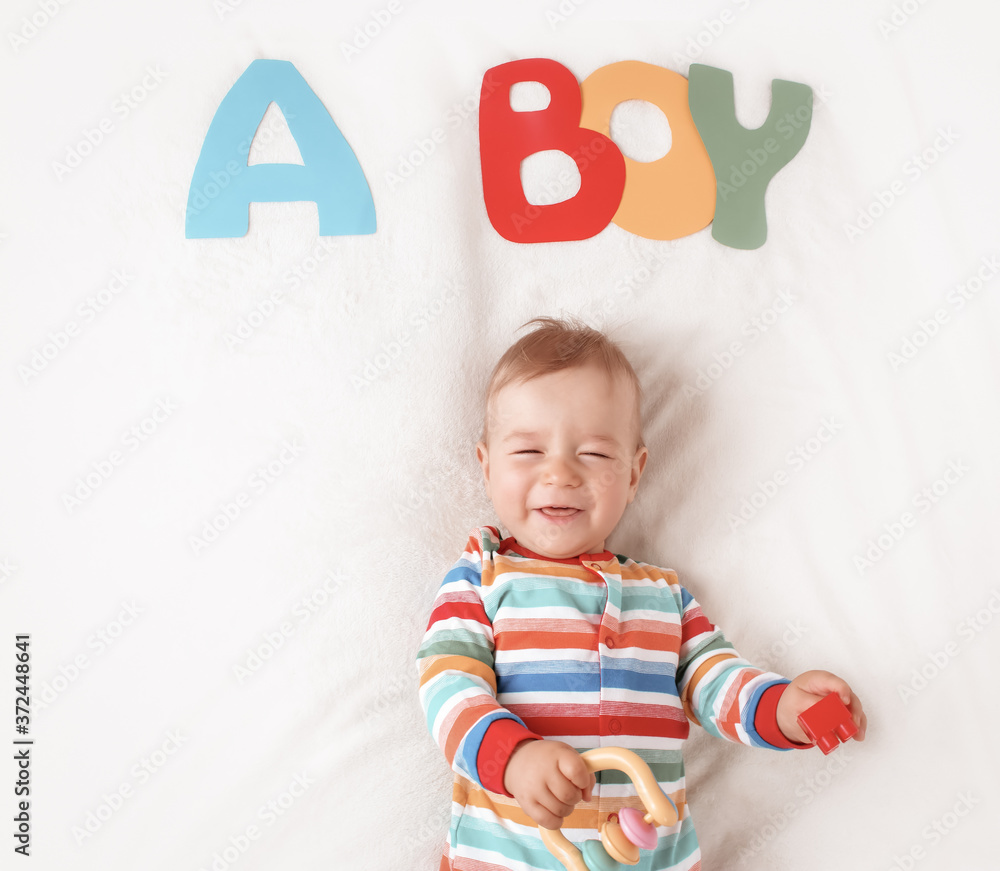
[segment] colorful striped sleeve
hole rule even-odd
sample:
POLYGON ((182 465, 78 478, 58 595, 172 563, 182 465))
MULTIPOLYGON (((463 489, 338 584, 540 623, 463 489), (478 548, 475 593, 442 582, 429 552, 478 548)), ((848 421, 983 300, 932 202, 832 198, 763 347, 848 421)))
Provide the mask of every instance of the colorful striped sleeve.
POLYGON ((799 743, 790 741, 781 731, 777 723, 777 706, 782 694, 789 684, 783 683, 770 686, 761 696, 755 713, 755 727, 759 735, 769 744, 778 749, 807 749, 816 745, 810 743, 799 743))
MULTIPOLYGON (((705 617, 700 606, 687 590, 681 587, 681 646, 677 677, 677 685, 683 707, 689 719, 703 727, 709 734, 742 744, 773 749, 790 749, 787 743, 772 742, 780 732, 773 720, 775 706, 767 704, 761 713, 767 722, 757 723, 758 708, 764 694, 771 688, 789 683, 785 677, 755 668, 739 655, 720 630, 705 617)), ((768 696, 769 702, 776 697, 773 693, 768 696)))
POLYGON ((483 553, 482 528, 471 531, 464 553, 447 573, 436 595, 428 625, 416 657, 419 679, 419 696, 431 736, 443 751, 451 768, 484 788, 483 775, 493 785, 500 774, 512 750, 511 739, 516 736, 506 729, 502 745, 508 749, 504 759, 494 758, 494 750, 489 740, 489 770, 481 770, 480 749, 489 726, 500 720, 512 720, 523 732, 523 737, 535 737, 519 718, 496 701, 493 627, 485 609, 482 585, 483 553))

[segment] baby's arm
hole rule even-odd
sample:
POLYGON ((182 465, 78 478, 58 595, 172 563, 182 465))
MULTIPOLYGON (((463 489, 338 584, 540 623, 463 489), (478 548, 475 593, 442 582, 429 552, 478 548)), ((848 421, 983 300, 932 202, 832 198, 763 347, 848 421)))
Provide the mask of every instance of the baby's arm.
POLYGON ((687 717, 714 736, 751 746, 789 749, 792 745, 779 732, 775 717, 776 706, 789 681, 782 676, 755 668, 740 656, 718 628, 707 619, 700 606, 687 590, 677 583, 674 590, 681 607, 681 640, 676 682, 681 702, 687 717))
POLYGON ((482 596, 483 553, 478 531, 474 530, 461 557, 448 572, 436 595, 428 625, 416 657, 419 676, 419 696, 429 731, 453 769, 483 788, 494 790, 514 747, 525 738, 541 738, 528 729, 520 719, 496 701, 493 630, 482 596))
POLYGON ((528 740, 516 747, 508 762, 504 776, 504 786, 528 815, 540 826, 551 829, 560 829, 563 820, 581 800, 590 801, 596 780, 594 774, 587 767, 581 755, 572 747, 562 742, 551 740, 528 740))
POLYGON ((867 720, 860 701, 846 681, 826 671, 815 670, 805 672, 797 677, 786 687, 777 704, 777 723, 782 733, 791 741, 803 743, 812 743, 799 724, 797 719, 800 714, 830 693, 835 693, 850 711, 853 721, 859 730, 853 740, 863 741, 865 736, 867 720))
POLYGON ((676 683, 687 715, 712 734, 745 744, 782 749, 813 746, 797 721, 798 715, 830 693, 836 693, 848 707, 859 730, 855 740, 864 740, 866 719, 860 702, 847 683, 837 676, 825 671, 808 671, 791 681, 777 674, 762 671, 741 658, 719 629, 709 621, 688 591, 680 587, 683 608, 681 653, 676 683))

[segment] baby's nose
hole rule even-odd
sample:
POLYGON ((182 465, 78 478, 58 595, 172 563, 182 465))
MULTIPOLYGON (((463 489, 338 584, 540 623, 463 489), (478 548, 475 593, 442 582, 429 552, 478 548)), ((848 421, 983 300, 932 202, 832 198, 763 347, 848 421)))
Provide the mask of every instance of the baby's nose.
POLYGON ((556 482, 568 482, 570 483, 579 482, 580 477, 575 463, 560 455, 548 455, 544 473, 546 480, 556 482))

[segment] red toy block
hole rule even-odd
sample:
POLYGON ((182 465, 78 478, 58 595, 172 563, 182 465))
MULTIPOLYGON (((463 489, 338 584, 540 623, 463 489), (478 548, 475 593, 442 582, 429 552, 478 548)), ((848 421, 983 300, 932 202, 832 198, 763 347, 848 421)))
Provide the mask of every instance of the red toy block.
POLYGON ((838 739, 845 742, 860 731, 853 721, 850 712, 835 693, 831 693, 798 716, 798 721, 808 737, 812 741, 821 749, 824 755, 829 754, 839 745, 838 739))

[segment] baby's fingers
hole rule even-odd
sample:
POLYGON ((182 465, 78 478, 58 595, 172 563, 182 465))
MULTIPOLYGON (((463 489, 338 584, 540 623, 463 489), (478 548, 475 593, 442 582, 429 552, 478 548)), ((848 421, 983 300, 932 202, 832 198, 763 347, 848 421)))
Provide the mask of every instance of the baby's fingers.
POLYGON ((528 814, 539 826, 549 829, 557 829, 561 827, 564 816, 568 813, 562 813, 554 812, 552 808, 558 808, 561 804, 549 794, 543 799, 536 799, 526 804, 523 808, 528 814))
POLYGON ((852 693, 849 707, 854 723, 859 727, 859 732, 854 736, 855 740, 863 741, 865 737, 867 725, 867 717, 863 710, 861 703, 856 694, 852 693))
MULTIPOLYGON (((584 797, 584 791, 557 771, 546 784, 549 793, 554 801, 558 803, 562 816, 568 815, 572 810, 584 797)), ((550 803, 546 803, 553 811, 558 810, 550 803)))
POLYGON ((835 693, 846 706, 850 706, 852 694, 850 686, 841 678, 827 671, 819 670, 813 670, 799 675, 795 682, 799 688, 805 692, 822 698, 831 693, 835 693))
POLYGON ((584 800, 590 800, 595 782, 594 773, 590 771, 582 757, 574 751, 561 757, 558 762, 558 769, 568 782, 580 790, 584 800))

